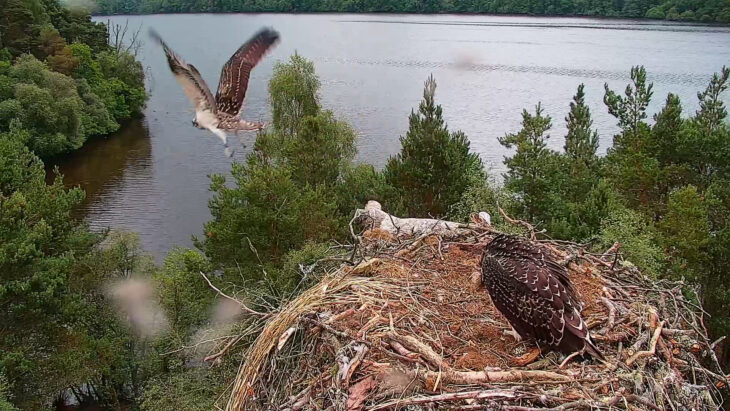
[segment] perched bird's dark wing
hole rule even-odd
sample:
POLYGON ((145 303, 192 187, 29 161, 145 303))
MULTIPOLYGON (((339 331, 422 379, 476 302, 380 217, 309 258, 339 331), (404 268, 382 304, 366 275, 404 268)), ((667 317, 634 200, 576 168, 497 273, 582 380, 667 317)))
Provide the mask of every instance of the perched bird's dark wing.
POLYGON ((240 113, 247 89, 250 73, 253 68, 265 55, 268 50, 278 42, 280 36, 276 31, 269 29, 262 29, 236 51, 223 67, 216 95, 217 110, 237 117, 240 113))
POLYGON ((485 251, 501 260, 509 266, 505 268, 511 267, 516 278, 528 285, 531 290, 535 292, 541 290, 541 295, 548 297, 547 292, 554 293, 562 291, 562 295, 568 298, 572 304, 580 308, 580 304, 575 297, 575 292, 571 283, 567 276, 567 270, 539 247, 514 236, 499 234, 486 247, 485 251), (556 281, 550 282, 551 277, 556 281), (545 289, 546 285, 550 288, 545 289))
POLYGON ((585 349, 599 359, 603 358, 590 340, 587 328, 580 315, 580 307, 573 288, 567 276, 567 270, 555 261, 541 249, 528 242, 512 236, 498 235, 486 247, 482 262, 482 278, 496 307, 508 320, 518 333, 524 337, 533 337, 539 342, 569 353, 585 349))
POLYGON ((166 55, 169 66, 175 77, 182 86, 183 90, 188 97, 194 102, 196 111, 211 110, 216 112, 215 101, 210 90, 195 66, 187 63, 168 46, 154 30, 150 30, 150 36, 161 44, 166 55))

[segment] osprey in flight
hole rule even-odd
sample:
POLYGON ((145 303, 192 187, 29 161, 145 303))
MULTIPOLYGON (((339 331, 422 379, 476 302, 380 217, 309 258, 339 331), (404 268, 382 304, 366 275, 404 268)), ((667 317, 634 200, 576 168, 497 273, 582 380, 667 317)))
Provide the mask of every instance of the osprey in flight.
POLYGON ((193 120, 193 126, 202 129, 207 129, 219 137, 225 145, 225 151, 228 156, 232 156, 233 152, 228 146, 226 132, 232 132, 258 130, 263 128, 263 124, 244 121, 240 117, 251 71, 264 56, 279 40, 279 35, 276 31, 269 29, 262 29, 236 51, 222 68, 217 93, 214 97, 198 70, 191 64, 187 63, 171 49, 167 45, 155 31, 151 30, 150 35, 162 45, 170 68, 178 82, 182 85, 184 93, 195 103, 195 116, 193 120))
POLYGON ((581 306, 576 298, 574 290, 567 276, 567 270, 539 248, 528 242, 517 237, 500 234, 487 244, 482 257, 482 281, 486 287, 496 308, 504 315, 517 333, 524 338, 534 338, 539 345, 545 345, 567 354, 586 351, 596 358, 603 360, 603 357, 591 340, 586 325, 580 315, 581 306))

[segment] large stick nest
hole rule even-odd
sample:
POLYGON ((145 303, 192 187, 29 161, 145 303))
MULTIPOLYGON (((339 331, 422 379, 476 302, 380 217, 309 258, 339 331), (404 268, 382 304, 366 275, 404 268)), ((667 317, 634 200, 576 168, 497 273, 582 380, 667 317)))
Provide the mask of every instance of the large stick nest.
POLYGON ((606 365, 590 359, 566 358, 502 334, 509 326, 495 308, 479 280, 479 262, 483 247, 495 233, 488 225, 470 226, 466 229, 405 239, 377 227, 364 233, 360 247, 366 258, 354 267, 343 265, 269 318, 261 334, 247 350, 228 403, 228 409, 333 409, 337 410, 426 409, 440 408, 528 410, 538 408, 567 409, 609 408, 626 409, 716 409, 722 406, 721 392, 729 382, 719 366, 704 327, 702 309, 683 295, 684 283, 648 280, 634 267, 615 257, 616 249, 603 256, 593 255, 575 244, 540 241, 540 245, 569 268, 569 275, 584 306, 582 313, 593 338, 608 360, 606 365))

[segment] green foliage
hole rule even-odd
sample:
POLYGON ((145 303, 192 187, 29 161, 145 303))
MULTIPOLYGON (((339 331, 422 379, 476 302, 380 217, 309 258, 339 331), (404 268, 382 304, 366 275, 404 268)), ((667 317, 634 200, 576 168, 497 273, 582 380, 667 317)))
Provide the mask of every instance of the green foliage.
MULTIPOLYGON (((141 410, 162 411, 193 410, 204 411, 214 409, 214 401, 220 394, 218 387, 226 381, 223 376, 216 376, 220 373, 206 371, 198 367, 187 371, 160 375, 156 377, 145 387, 145 391, 141 405, 141 410)), ((226 377, 230 379, 231 375, 226 377)))
POLYGON ((646 117, 646 110, 652 95, 653 84, 646 85, 646 71, 643 66, 636 66, 631 69, 631 76, 632 84, 627 86, 624 92, 625 96, 622 96, 609 89, 608 84, 604 85, 605 91, 604 102, 608 108, 609 113, 619 120, 618 126, 625 132, 614 139, 614 148, 617 150, 627 150, 641 148, 641 134, 647 126, 643 121, 646 117))
POLYGON ((306 116, 313 116, 317 114, 320 108, 318 94, 320 83, 315 73, 313 63, 295 53, 287 63, 277 62, 274 67, 273 75, 269 85, 269 92, 271 99, 273 124, 276 131, 286 135, 293 135, 298 129, 300 120, 306 116))
POLYGON ((208 310, 215 296, 206 286, 199 272, 210 272, 210 264, 201 254, 193 250, 176 248, 169 252, 165 259, 163 268, 155 276, 161 304, 170 322, 172 333, 176 334, 177 338, 184 341, 192 329, 204 323, 208 317, 208 310))
POLYGON ((577 167, 572 170, 573 173, 584 171, 576 169, 579 167, 589 170, 595 170, 598 164, 598 158, 596 153, 598 148, 598 133, 592 127, 592 121, 589 108, 585 103, 584 85, 582 83, 578 88, 573 100, 570 104, 570 111, 566 120, 568 133, 565 138, 565 143, 564 147, 565 153, 571 160, 572 166, 577 167))
POLYGON ((572 15, 638 18, 642 17, 666 19, 711 22, 730 22, 730 7, 727 2, 707 0, 689 2, 677 0, 650 1, 640 0, 630 0, 618 2, 606 0, 573 0, 544 2, 532 0, 464 0, 460 1, 436 0, 411 1, 377 0, 356 1, 348 0, 309 1, 293 0, 279 0, 228 2, 213 3, 201 0, 187 1, 173 0, 164 2, 157 0, 98 0, 99 12, 105 14, 174 13, 223 12, 279 12, 290 13, 294 12, 387 13, 479 13, 502 14, 557 15, 572 15))
POLYGON ((10 0, 9 9, 0 15, 0 47, 4 47, 7 61, 16 56, 15 64, 0 64, 0 132, 8 131, 13 120, 17 120, 16 126, 28 130, 31 136, 26 142, 36 154, 44 158, 61 154, 77 149, 91 136, 108 134, 119 129, 119 123, 141 113, 146 99, 142 66, 129 53, 112 50, 108 45, 105 25, 91 22, 88 14, 70 12, 58 5, 57 0, 10 0))
POLYGON ((686 166, 691 168, 696 175, 698 185, 705 188, 713 179, 726 177, 730 171, 730 157, 726 154, 730 152, 730 128, 727 122, 727 111, 720 96, 728 88, 728 79, 730 75, 730 68, 724 66, 721 73, 714 75, 710 83, 704 92, 698 94, 700 109, 693 118, 689 120, 681 138, 685 154, 684 159, 686 166))
POLYGON ((341 215, 351 215, 354 210, 363 207, 368 201, 373 200, 380 202, 386 209, 390 213, 396 215, 406 215, 404 203, 407 199, 399 195, 397 189, 387 183, 384 175, 376 170, 372 165, 365 164, 349 165, 341 176, 342 182, 335 187, 336 201, 338 205, 338 210, 341 215))
POLYGON ((105 134, 116 130, 118 126, 110 117, 104 107, 96 102, 96 96, 90 91, 78 86, 74 80, 60 73, 52 72, 41 62, 28 54, 20 57, 10 69, 6 78, 13 90, 11 98, 4 101, 0 107, 0 124, 5 126, 1 131, 8 131, 11 123, 14 118, 16 126, 29 131, 30 137, 27 141, 28 146, 40 156, 44 157, 51 156, 79 148, 91 134, 105 134), (79 94, 80 90, 83 94, 83 98, 79 94))
POLYGON ((333 218, 336 204, 326 201, 321 187, 300 186, 293 180, 291 171, 286 167, 259 160, 254 153, 245 164, 234 163, 232 172, 236 185, 234 189, 226 188, 223 176, 213 176, 211 188, 215 194, 209 205, 214 219, 205 224, 206 241, 199 244, 213 262, 233 268, 238 264, 261 264, 265 261, 278 260, 289 250, 300 247, 308 240, 328 240, 336 229, 333 218))
POLYGON ((298 185, 324 186, 332 186, 340 183, 339 178, 352 161, 356 151, 354 144, 355 138, 355 131, 346 123, 337 121, 332 113, 328 111, 323 111, 314 116, 306 116, 301 119, 295 138, 290 138, 285 141, 285 151, 284 155, 292 171, 292 176, 298 185))
POLYGON ((659 162, 652 151, 651 127, 645 122, 647 116, 646 111, 652 95, 652 84, 646 84, 646 70, 642 67, 632 67, 631 72, 632 84, 627 85, 623 97, 605 86, 604 102, 607 106, 610 114, 617 118, 621 132, 614 136, 614 144, 608 151, 605 170, 607 177, 630 207, 640 209, 645 212, 661 198, 663 191, 659 184, 661 177, 661 170, 659 162))
POLYGON ((423 101, 419 104, 419 112, 412 111, 409 120, 409 128, 405 136, 400 138, 402 148, 400 153, 389 159, 384 171, 386 182, 397 190, 398 195, 405 199, 407 214, 413 217, 444 217, 451 207, 458 202, 473 180, 486 178, 481 160, 477 154, 470 152, 470 144, 466 135, 459 131, 450 133, 443 119, 441 106, 435 104, 435 81, 431 76, 425 84, 423 101))
POLYGON ((84 386, 95 387, 95 402, 113 407, 124 396, 121 388, 129 379, 132 362, 127 355, 129 338, 105 302, 102 284, 115 273, 104 269, 107 265, 96 250, 101 236, 91 233, 70 217, 71 209, 82 201, 84 193, 77 189, 66 190, 60 178, 46 185, 44 165, 23 143, 29 138, 27 131, 14 129, 9 133, 0 134, 0 321, 5 327, 0 339, 0 367, 10 384, 10 400, 18 407, 36 409, 49 404, 62 390, 84 386))
POLYGON ((558 212, 559 206, 555 204, 552 219, 547 229, 557 238, 585 240, 597 234, 602 219, 606 217, 615 196, 609 184, 602 178, 601 161, 597 155, 598 141, 598 134, 592 127, 592 121, 589 108, 585 104, 584 88, 581 83, 570 105, 570 111, 566 120, 568 133, 565 140, 564 153, 561 157, 563 165, 560 169, 559 197, 563 199, 564 207, 562 216, 558 212))
POLYGON ((666 259, 665 255, 659 244, 656 231, 651 222, 647 220, 638 212, 626 208, 618 207, 611 211, 606 219, 604 219, 596 248, 596 252, 602 252, 611 247, 615 242, 619 242, 622 246, 621 250, 626 260, 635 265, 646 275, 655 278, 662 274, 666 259))
POLYGON ((522 128, 518 133, 506 135, 498 140, 505 148, 512 148, 516 150, 514 155, 504 159, 507 170, 505 176, 505 188, 516 194, 519 198, 518 209, 512 211, 534 223, 545 223, 552 212, 556 201, 563 201, 554 194, 559 183, 557 172, 560 167, 560 158, 557 153, 547 148, 546 140, 550 137, 545 133, 551 128, 551 120, 549 116, 544 116, 542 108, 538 103, 534 116, 525 109, 522 114, 522 128))
POLYGON ((492 181, 486 180, 477 174, 472 176, 472 180, 463 194, 460 200, 451 207, 447 218, 452 221, 469 222, 471 215, 482 211, 489 213, 493 225, 498 229, 502 231, 510 232, 514 226, 509 226, 503 219, 499 211, 500 207, 504 209, 511 210, 516 208, 516 199, 512 194, 492 181))
POLYGON ((708 205, 694 186, 687 186, 670 193, 667 211, 659 225, 670 260, 671 266, 669 274, 678 278, 685 278, 693 282, 697 282, 703 276, 702 269, 709 262, 708 247, 710 240, 709 232, 710 228, 708 205))

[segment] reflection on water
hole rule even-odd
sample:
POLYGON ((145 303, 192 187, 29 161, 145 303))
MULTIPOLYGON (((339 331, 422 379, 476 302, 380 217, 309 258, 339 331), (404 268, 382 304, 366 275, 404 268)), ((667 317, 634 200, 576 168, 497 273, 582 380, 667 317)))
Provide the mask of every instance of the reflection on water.
MULTIPOLYGON (((221 67, 242 42, 262 26, 271 26, 281 32, 282 42, 252 73, 243 114, 249 120, 266 121, 270 118, 267 85, 275 61, 283 61, 296 51, 314 62, 322 83, 322 104, 353 125, 358 132, 358 160, 381 166, 400 148, 398 137, 406 132, 410 110, 419 104, 424 80, 432 73, 438 82, 437 97, 450 128, 463 130, 494 175, 503 171, 502 157, 510 153, 498 144, 497 138, 519 129, 522 110, 540 103, 553 120, 549 147, 562 149, 568 105, 579 83, 585 83, 586 99, 600 134, 601 152, 609 146, 617 126, 602 102, 604 82, 616 90, 624 90, 631 65, 645 64, 654 87, 654 98, 648 114, 657 112, 669 91, 680 95, 685 114, 698 109, 696 93, 705 87, 713 72, 730 63, 730 29, 726 27, 660 22, 571 18, 436 15, 432 16, 386 15, 188 14, 184 15, 111 16, 112 23, 125 23, 146 33, 153 26, 179 54, 199 69, 212 90, 216 89, 221 67)), ((190 245, 191 234, 198 234, 208 219, 209 173, 228 173, 231 165, 215 135, 191 127, 192 107, 168 69, 162 50, 148 39, 139 56, 147 69, 150 97, 143 121, 133 122, 112 138, 95 140, 60 164, 68 182, 87 189, 87 199, 80 211, 93 227, 120 226, 139 232, 145 247, 161 257, 173 244, 190 245)), ((249 133, 230 140, 238 148, 234 159, 242 162, 255 137, 249 133)))
MULTIPOLYGON (((79 185, 87 194, 82 212, 86 213, 88 208, 92 208, 98 203, 99 199, 107 197, 120 186, 125 178, 150 179, 150 170, 152 166, 151 149, 149 134, 143 120, 134 120, 123 126, 121 130, 107 138, 95 138, 90 140, 79 150, 65 157, 55 161, 67 185, 74 186, 79 185)), ((51 171, 53 165, 46 167, 51 171)), ((48 178, 52 178, 51 172, 48 178)))
POLYGON ((120 227, 141 232, 149 229, 150 217, 149 212, 154 210, 155 184, 152 173, 152 152, 149 131, 143 118, 126 123, 120 131, 106 138, 95 138, 90 140, 79 150, 65 157, 47 163, 47 176, 49 180, 53 178, 53 167, 58 166, 67 186, 79 186, 86 191, 86 199, 76 212, 78 216, 86 218, 92 228, 120 227))

